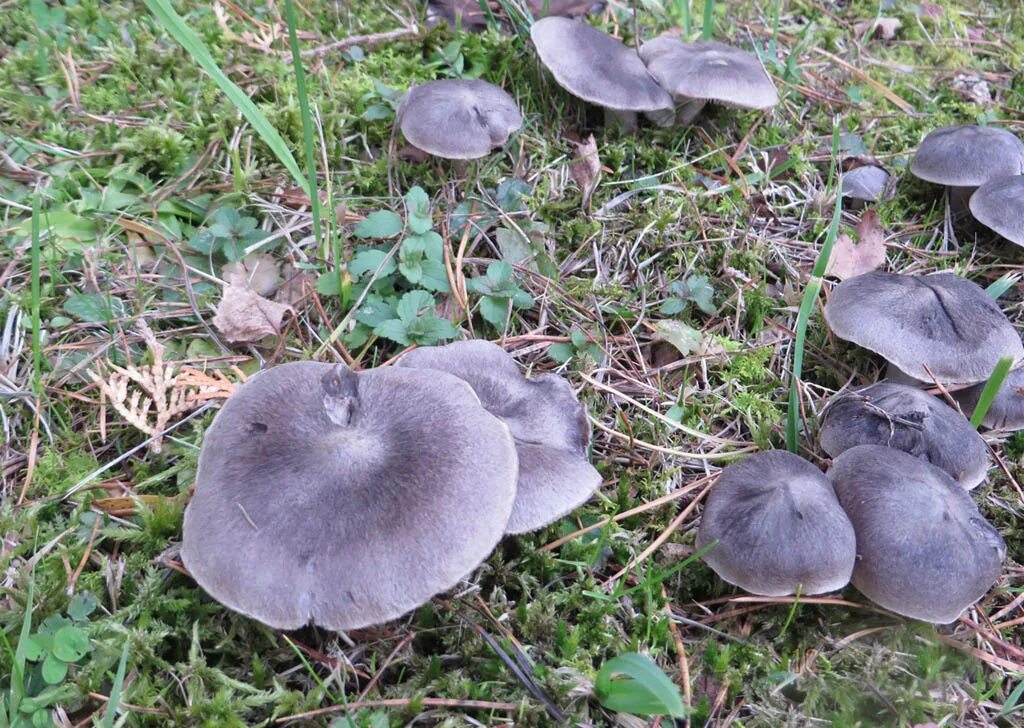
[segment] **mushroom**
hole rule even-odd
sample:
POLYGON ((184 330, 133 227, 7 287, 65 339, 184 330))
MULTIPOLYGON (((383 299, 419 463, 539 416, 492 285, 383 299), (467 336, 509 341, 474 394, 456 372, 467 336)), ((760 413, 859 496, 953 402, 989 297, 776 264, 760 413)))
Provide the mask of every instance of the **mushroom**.
POLYGON ((978 221, 1004 238, 1019 246, 1024 246, 1024 176, 1017 175, 988 181, 980 186, 970 198, 969 205, 971 213, 978 221))
POLYGON ((516 451, 507 426, 485 411, 467 384, 448 374, 391 367, 356 373, 341 365, 301 362, 276 366, 254 377, 230 397, 205 434, 199 458, 195 492, 185 512, 182 558, 197 582, 216 599, 232 609, 275 628, 294 629, 313 623, 332 630, 349 630, 394 619, 454 585, 485 559, 501 537, 515 497, 516 451))
POLYGON ((758 58, 752 54, 725 44, 710 40, 686 43, 674 38, 663 36, 644 43, 638 52, 647 69, 661 87, 671 93, 678 107, 674 117, 667 115, 648 115, 657 123, 667 127, 673 123, 690 124, 708 101, 745 109, 766 109, 775 106, 779 101, 777 89, 758 58))
MULTIPOLYGON (((1024 429, 1024 367, 1010 371, 997 393, 982 421, 982 425, 988 428, 1006 431, 1018 431, 1024 429)), ((965 412, 972 415, 984 389, 985 382, 969 388, 951 393, 965 412)))
POLYGON ((1024 357, 1024 348, 1012 325, 993 300, 976 284, 949 272, 918 276, 874 271, 847 279, 834 288, 824 310, 825 319, 836 335, 877 353, 911 377, 923 381, 937 381, 944 384, 972 384, 987 380, 1001 357, 1011 356, 1015 362, 1024 357))
POLYGON ((857 535, 857 564, 852 577, 853 584, 869 599, 898 614, 938 624, 952 622, 968 607, 982 597, 999 577, 1006 547, 997 530, 982 517, 967 492, 943 471, 900 450, 873 445, 861 445, 842 452, 834 461, 828 475, 857 535))
POLYGON ((848 583, 853 570, 856 549, 853 528, 841 507, 827 478, 812 464, 786 451, 768 451, 753 455, 724 469, 706 501, 696 543, 699 549, 715 544, 702 558, 724 580, 754 594, 769 596, 782 596, 795 593, 817 594, 840 589, 848 583))
POLYGON ((967 201, 973 191, 990 180, 1024 173, 1024 142, 1010 132, 1002 129, 972 125, 956 125, 933 130, 922 141, 910 164, 910 171, 918 178, 947 187, 953 213, 959 215, 967 212, 967 201))
POLYGON ((869 203, 877 202, 881 200, 886 191, 890 177, 887 171, 881 167, 869 164, 857 167, 845 173, 842 177, 841 189, 843 197, 847 198, 854 203, 848 206, 852 209, 858 209, 869 203))
POLYGON ((509 426, 518 454, 519 470, 516 499, 505 532, 515 534, 536 530, 569 513, 588 499, 601 484, 601 476, 586 458, 591 432, 586 408, 580 403, 568 382, 556 374, 538 374, 526 380, 511 356, 496 344, 481 340, 467 340, 442 346, 417 348, 403 355, 397 366, 442 371, 464 380, 478 396, 484 408, 509 426))
POLYGON ((973 489, 985 479, 990 462, 987 444, 961 414, 935 397, 915 387, 887 382, 880 383, 841 392, 830 401, 822 414, 819 437, 822 448, 832 458, 857 445, 870 444, 899 449, 942 469, 966 489, 973 489))
POLYGON ((396 114, 396 123, 410 144, 432 155, 447 159, 475 159, 488 155, 493 148, 504 145, 510 134, 521 127, 523 119, 515 100, 501 88, 484 81, 472 79, 443 79, 411 88, 403 99, 396 114))
POLYGON ((618 40, 584 22, 558 17, 548 17, 534 23, 531 29, 531 37, 542 62, 551 72, 558 84, 574 96, 606 109, 607 113, 629 129, 636 128, 636 112, 666 110, 673 108, 672 98, 655 82, 636 53, 618 40))

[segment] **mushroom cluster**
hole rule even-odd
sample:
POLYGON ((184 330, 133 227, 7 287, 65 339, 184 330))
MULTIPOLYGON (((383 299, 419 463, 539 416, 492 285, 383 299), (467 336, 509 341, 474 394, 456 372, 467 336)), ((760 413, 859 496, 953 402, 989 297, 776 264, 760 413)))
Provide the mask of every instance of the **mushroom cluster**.
POLYGON ((979 222, 1013 243, 1024 247, 1024 176, 1024 143, 1015 134, 1003 129, 973 125, 957 125, 933 130, 923 140, 911 162, 910 170, 916 177, 946 187, 952 213, 956 216, 964 216, 969 212, 979 222))
POLYGON ((278 629, 293 629, 312 624, 342 632, 394 619, 458 583, 485 559, 504 534, 531 531, 561 517, 590 497, 602 480, 587 459, 590 431, 586 410, 567 383, 555 374, 524 378, 512 358, 493 343, 468 341, 409 352, 397 366, 355 372, 345 366, 302 361, 273 367, 252 378, 228 399, 203 437, 194 494, 185 512, 182 559, 198 583, 214 598, 234 610, 278 629))

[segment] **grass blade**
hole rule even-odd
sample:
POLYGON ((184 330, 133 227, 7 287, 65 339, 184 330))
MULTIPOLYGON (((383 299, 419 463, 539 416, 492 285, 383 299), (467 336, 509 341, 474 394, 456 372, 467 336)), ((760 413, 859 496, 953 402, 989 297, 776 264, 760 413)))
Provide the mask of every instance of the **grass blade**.
POLYGON ((312 198, 314 193, 282 137, 247 95, 221 70, 205 45, 171 6, 168 0, 144 0, 146 6, 165 30, 186 49, 193 59, 211 78, 241 113, 294 178, 301 189, 312 198))
POLYGON ((41 382, 42 374, 40 306, 41 292, 41 268, 40 264, 41 244, 40 217, 40 194, 33 196, 31 227, 32 241, 30 256, 31 276, 30 290, 33 364, 33 388, 37 398, 41 398, 42 392, 41 382))
MULTIPOLYGON (((820 290, 833 245, 838 235, 842 209, 842 198, 837 192, 835 205, 828 232, 804 292, 798 312, 787 416, 786 439, 787 450, 797 453, 800 421, 799 404, 799 382, 801 377, 806 335, 810 315, 820 290)), ((837 164, 839 145, 839 129, 836 124, 833 129, 833 147, 832 154, 833 162, 837 164)), ((828 187, 837 190, 839 181, 833 179, 834 165, 830 175, 828 187)))
POLYGON ((971 417, 971 425, 976 429, 980 427, 997 394, 1012 366, 1013 362, 1013 357, 1004 357, 998 362, 986 384, 971 417))
POLYGON ((103 716, 99 724, 101 728, 114 728, 117 710, 120 705, 121 699, 121 692, 125 676, 127 658, 129 651, 129 641, 126 637, 116 674, 112 686, 107 706, 103 716))
POLYGON ((994 300, 998 300, 1003 295, 1018 282, 1022 279, 1021 274, 1011 273, 1007 273, 991 284, 985 289, 987 294, 994 300))
POLYGON ((703 25, 701 37, 704 40, 710 40, 713 36, 713 26, 714 0, 705 0, 703 19, 703 25))

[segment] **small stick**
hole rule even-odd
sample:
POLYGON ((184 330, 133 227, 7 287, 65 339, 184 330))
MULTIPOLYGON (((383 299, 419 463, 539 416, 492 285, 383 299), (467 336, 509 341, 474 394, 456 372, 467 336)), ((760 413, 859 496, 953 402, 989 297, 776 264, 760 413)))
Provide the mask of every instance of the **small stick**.
MULTIPOLYGON (((335 51, 340 51, 356 45, 372 46, 380 43, 418 34, 419 30, 417 26, 413 25, 410 27, 372 34, 350 36, 344 39, 314 48, 305 50, 299 54, 303 58, 321 57, 335 51)), ((280 51, 280 55, 289 55, 291 51, 280 51)))
POLYGON ((423 706, 505 711, 513 711, 518 710, 520 706, 514 703, 473 700, 465 700, 432 698, 387 699, 351 702, 347 704, 337 705, 283 717, 276 720, 279 724, 295 720, 312 717, 329 713, 376 707, 405 707, 415 702, 423 706))

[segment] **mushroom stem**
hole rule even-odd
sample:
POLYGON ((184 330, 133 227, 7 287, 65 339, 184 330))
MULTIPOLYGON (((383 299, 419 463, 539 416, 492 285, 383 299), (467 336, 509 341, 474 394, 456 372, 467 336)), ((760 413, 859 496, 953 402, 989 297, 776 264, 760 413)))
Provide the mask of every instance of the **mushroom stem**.
POLYGON ((705 99, 677 98, 679 102, 676 108, 676 123, 685 125, 691 124, 707 103, 705 99))
POLYGON ((646 118, 659 127, 665 128, 673 126, 676 122, 676 114, 674 106, 673 108, 644 112, 646 118))
POLYGON ((324 375, 321 380, 321 385, 324 391, 323 405, 328 418, 335 424, 341 427, 345 427, 349 425, 358 403, 358 375, 343 364, 338 364, 329 372, 324 375))
POLYGON ((611 126, 617 126, 626 132, 634 133, 639 129, 637 115, 636 111, 614 109, 605 107, 605 124, 611 126))
POLYGON ((975 186, 947 186, 947 197, 951 215, 956 220, 970 216, 969 201, 971 197, 978 187, 975 186))

